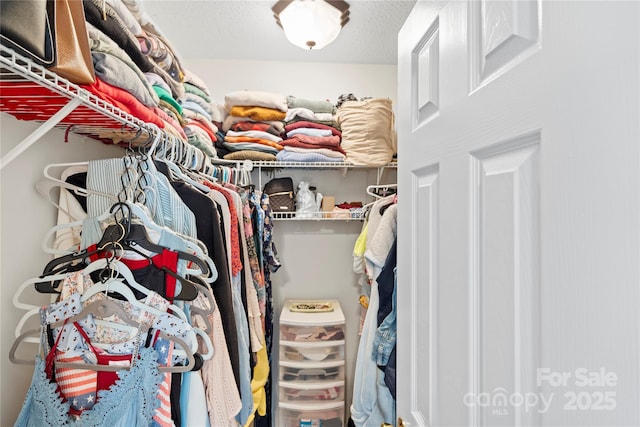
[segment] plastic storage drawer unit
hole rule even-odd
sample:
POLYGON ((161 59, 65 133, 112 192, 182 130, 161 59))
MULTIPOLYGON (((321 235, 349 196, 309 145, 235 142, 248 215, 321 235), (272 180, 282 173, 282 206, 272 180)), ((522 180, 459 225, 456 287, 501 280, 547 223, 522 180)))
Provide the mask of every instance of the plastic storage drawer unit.
POLYGON ((345 318, 337 300, 317 301, 287 300, 284 305, 280 318, 279 366, 278 411, 278 427, 344 427, 345 392, 345 318))

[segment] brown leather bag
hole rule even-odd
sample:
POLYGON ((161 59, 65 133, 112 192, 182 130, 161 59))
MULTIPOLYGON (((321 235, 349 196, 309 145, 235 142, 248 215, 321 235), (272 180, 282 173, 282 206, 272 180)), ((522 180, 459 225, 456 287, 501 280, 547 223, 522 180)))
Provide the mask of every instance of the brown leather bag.
POLYGON ((90 84, 95 82, 95 77, 88 36, 82 0, 55 0, 55 36, 57 59, 56 65, 50 69, 75 84, 90 84))
POLYGON ((277 212, 286 212, 295 213, 295 196, 293 182, 292 178, 288 177, 282 177, 280 178, 275 178, 266 183, 264 187, 263 192, 269 196, 269 201, 272 211, 277 212))

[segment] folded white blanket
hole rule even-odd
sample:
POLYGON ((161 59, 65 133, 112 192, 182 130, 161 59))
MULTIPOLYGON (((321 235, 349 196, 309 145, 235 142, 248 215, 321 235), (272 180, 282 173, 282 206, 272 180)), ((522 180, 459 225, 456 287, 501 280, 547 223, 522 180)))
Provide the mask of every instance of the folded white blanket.
POLYGON ((225 107, 229 110, 234 106, 257 106, 276 109, 285 112, 289 109, 285 95, 269 92, 243 90, 229 93, 225 95, 225 107))

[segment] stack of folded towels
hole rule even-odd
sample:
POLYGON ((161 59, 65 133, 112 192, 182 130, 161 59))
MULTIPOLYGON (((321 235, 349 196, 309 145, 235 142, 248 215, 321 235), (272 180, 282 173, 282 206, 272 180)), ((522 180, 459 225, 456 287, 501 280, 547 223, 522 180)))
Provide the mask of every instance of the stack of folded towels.
POLYGON ((272 161, 276 159, 276 154, 283 149, 281 136, 284 131, 283 121, 286 116, 288 108, 286 97, 281 94, 268 92, 243 90, 225 94, 225 109, 228 113, 222 126, 225 133, 222 147, 228 151, 222 157, 232 160, 243 160, 247 159, 272 161))
POLYGON ((285 118, 285 125, 286 139, 279 143, 285 148, 276 155, 277 161, 302 162, 342 162, 346 161, 346 155, 340 146, 341 140, 341 133, 335 118, 335 106, 329 101, 303 99, 288 95, 287 100, 288 109, 285 118))

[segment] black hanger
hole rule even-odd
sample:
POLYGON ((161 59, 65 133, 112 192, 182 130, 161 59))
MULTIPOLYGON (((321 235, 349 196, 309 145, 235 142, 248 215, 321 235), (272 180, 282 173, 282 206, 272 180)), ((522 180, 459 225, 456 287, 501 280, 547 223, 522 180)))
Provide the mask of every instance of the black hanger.
MULTIPOLYGON (((132 223, 128 225, 128 232, 123 241, 124 246, 138 245, 151 252, 158 253, 162 253, 163 250, 168 248, 151 242, 144 225, 132 223)), ((205 276, 210 276, 211 272, 208 265, 204 260, 193 254, 181 251, 173 251, 178 253, 178 258, 181 259, 190 261, 198 265, 205 276)))
MULTIPOLYGON (((86 249, 74 253, 61 256, 54 259, 47 263, 43 270, 42 276, 44 276, 66 272, 73 271, 88 258, 93 255, 110 250, 112 251, 122 246, 118 243, 125 237, 127 231, 122 223, 117 223, 108 226, 105 230, 101 239, 96 245, 96 249, 90 251, 86 249)), ((41 282, 34 285, 39 292, 46 293, 60 293, 54 289, 58 286, 54 286, 54 282, 41 282)))
POLYGON ((184 301, 193 301, 198 295, 198 285, 192 281, 172 271, 165 266, 159 267, 153 261, 151 257, 136 248, 137 244, 132 246, 125 244, 124 247, 135 252, 144 257, 149 261, 149 265, 161 270, 174 278, 182 284, 180 293, 172 297, 172 299, 184 301))

